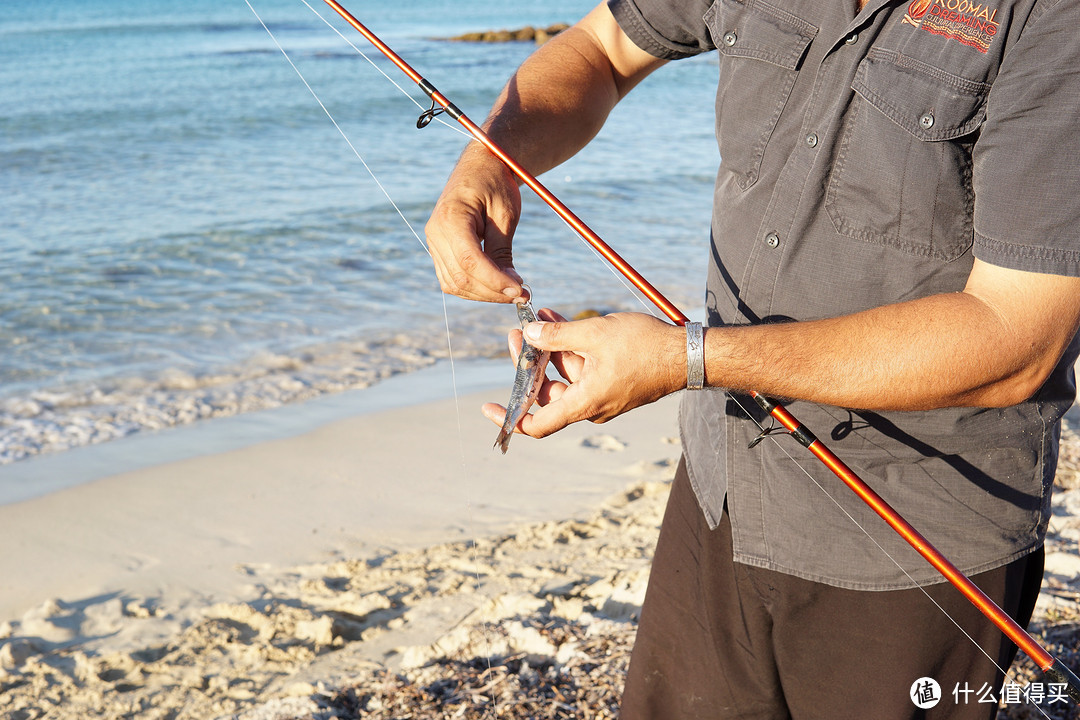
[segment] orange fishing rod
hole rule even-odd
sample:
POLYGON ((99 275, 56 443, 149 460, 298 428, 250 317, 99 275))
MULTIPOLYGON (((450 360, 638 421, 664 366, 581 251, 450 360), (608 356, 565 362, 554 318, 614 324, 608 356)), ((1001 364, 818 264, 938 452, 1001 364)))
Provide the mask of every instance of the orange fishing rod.
MULTIPOLYGON (((1066 686, 1068 695, 1080 704, 1080 679, 1067 667, 1047 651, 895 510, 780 404, 752 391, 753 399, 801 444, 817 457, 1022 650, 1052 679, 1066 686)), ((523 183, 529 187, 586 241, 644 294, 674 323, 685 326, 689 319, 530 173, 500 147, 477 125, 388 46, 335 0, 323 0, 413 81, 432 100, 432 106, 417 119, 417 127, 423 128, 438 114, 444 112, 463 126, 468 132, 506 165, 523 183)), ((769 433, 764 429, 759 440, 769 433)))

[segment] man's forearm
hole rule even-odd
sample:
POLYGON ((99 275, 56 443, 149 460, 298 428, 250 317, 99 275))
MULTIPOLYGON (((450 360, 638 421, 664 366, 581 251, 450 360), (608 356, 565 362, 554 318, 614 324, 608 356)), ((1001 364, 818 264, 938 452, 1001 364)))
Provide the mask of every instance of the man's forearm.
POLYGON ((1075 330, 1075 310, 1069 309, 1060 319, 1067 330, 1047 333, 1004 316, 997 309, 967 292, 934 296, 837 318, 808 322, 709 329, 706 334, 706 382, 711 385, 745 391, 754 390, 773 396, 869 410, 919 410, 950 406, 996 407, 1013 405, 1030 397, 1043 384, 1075 330))

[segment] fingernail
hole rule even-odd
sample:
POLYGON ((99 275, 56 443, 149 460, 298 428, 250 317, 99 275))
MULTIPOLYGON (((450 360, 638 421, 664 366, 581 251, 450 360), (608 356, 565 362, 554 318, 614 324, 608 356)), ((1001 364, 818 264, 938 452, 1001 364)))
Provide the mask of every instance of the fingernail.
POLYGON ((542 327, 545 323, 541 321, 529 323, 523 330, 523 334, 526 339, 530 341, 539 341, 540 339, 542 327))
POLYGON ((521 290, 518 288, 509 287, 502 290, 503 294, 509 297, 513 298, 517 298, 521 294, 521 290))

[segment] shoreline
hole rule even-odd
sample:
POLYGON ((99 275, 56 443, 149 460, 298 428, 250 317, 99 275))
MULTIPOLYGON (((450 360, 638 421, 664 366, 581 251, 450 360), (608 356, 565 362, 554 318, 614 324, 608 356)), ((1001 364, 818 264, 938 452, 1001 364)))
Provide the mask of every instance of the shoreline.
MULTIPOLYGON (((53 478, 57 490, 0 506, 0 539, 8 550, 0 559, 0 621, 16 621, 39 612, 44 607, 62 605, 84 612, 105 599, 121 598, 125 604, 197 606, 250 591, 264 570, 336 558, 366 558, 389 549, 400 551, 489 536, 515 524, 564 519, 582 514, 656 464, 677 456, 674 397, 601 427, 581 424, 542 442, 517 436, 505 458, 489 447, 498 430, 478 412, 481 402, 500 398, 506 390, 475 392, 475 383, 484 383, 480 366, 473 375, 458 373, 459 388, 474 390, 465 396, 403 406, 392 381, 368 397, 366 411, 345 394, 322 402, 219 420, 109 445, 37 459, 24 466, 53 478), (106 475, 103 470, 117 455, 131 453, 126 471, 106 475), (81 473, 83 482, 65 487, 65 473, 81 473)), ((50 631, 38 637, 44 649, 84 642, 78 631, 50 631)), ((10 475, 14 466, 0 468, 0 480, 10 475)))
POLYGON ((0 506, 21 502, 111 476, 205 455, 225 452, 306 433, 332 422, 350 417, 415 406, 460 395, 484 392, 494 397, 501 392, 501 381, 512 382, 512 368, 507 361, 471 358, 452 364, 445 360, 419 369, 405 369, 369 386, 327 393, 274 407, 203 419, 155 430, 145 430, 117 439, 34 455, 8 464, 0 464, 0 506))

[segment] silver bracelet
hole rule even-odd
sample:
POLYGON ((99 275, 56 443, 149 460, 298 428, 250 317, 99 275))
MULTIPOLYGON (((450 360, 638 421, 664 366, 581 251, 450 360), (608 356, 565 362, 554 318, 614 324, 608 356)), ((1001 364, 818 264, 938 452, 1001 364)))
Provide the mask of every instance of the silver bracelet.
POLYGON ((687 343, 687 390, 703 390, 705 378, 703 330, 701 322, 687 322, 685 326, 687 343))

